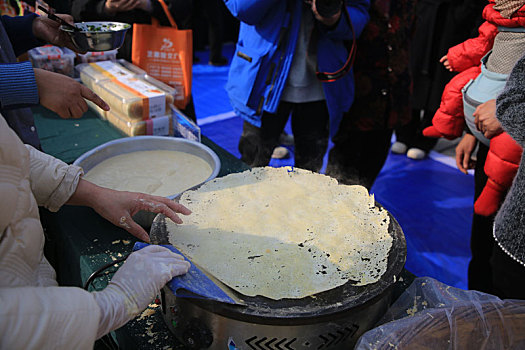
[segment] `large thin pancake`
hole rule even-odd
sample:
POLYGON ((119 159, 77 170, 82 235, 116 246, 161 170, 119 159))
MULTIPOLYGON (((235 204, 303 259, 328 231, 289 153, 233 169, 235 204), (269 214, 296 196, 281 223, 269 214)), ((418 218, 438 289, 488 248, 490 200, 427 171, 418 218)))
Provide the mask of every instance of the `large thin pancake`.
POLYGON ((184 193, 179 202, 192 210, 192 214, 184 218, 184 224, 179 225, 169 222, 170 242, 184 254, 236 291, 248 296, 261 295, 272 299, 301 298, 337 287, 351 280, 357 285, 364 285, 376 282, 386 270, 388 253, 392 243, 392 236, 388 233, 389 217, 386 211, 375 206, 374 200, 363 186, 352 186, 338 185, 337 181, 327 176, 299 169, 265 167, 230 175, 206 183, 197 190, 184 193))

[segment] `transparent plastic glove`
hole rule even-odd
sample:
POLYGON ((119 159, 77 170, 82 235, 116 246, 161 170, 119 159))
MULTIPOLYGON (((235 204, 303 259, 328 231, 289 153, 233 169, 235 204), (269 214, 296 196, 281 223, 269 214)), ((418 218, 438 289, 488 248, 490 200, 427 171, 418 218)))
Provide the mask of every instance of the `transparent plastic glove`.
POLYGON ((180 255, 174 253, 164 247, 152 245, 132 253, 118 270, 106 288, 99 292, 92 292, 100 308, 101 314, 97 335, 97 339, 110 332, 120 327, 135 317, 148 306, 162 287, 175 276, 186 273, 191 265, 180 255))

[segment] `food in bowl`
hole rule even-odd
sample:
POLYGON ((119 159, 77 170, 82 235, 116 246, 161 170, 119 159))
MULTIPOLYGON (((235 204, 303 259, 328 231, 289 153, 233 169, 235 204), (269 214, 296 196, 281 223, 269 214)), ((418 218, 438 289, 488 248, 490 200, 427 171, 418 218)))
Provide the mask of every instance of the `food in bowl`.
POLYGON ((123 29, 123 25, 125 26, 126 24, 115 22, 106 22, 108 23, 100 22, 94 22, 92 23, 89 22, 85 23, 76 23, 75 26, 85 32, 104 32, 117 31, 123 29))
POLYGON ((117 49, 122 46, 127 30, 131 28, 131 24, 116 22, 81 22, 73 24, 80 30, 75 30, 67 26, 62 25, 60 29, 68 34, 76 48, 84 52, 89 51, 93 51, 97 52, 102 51, 107 51, 117 49))
POLYGON ((167 196, 180 193, 201 183, 210 177, 213 171, 209 163, 200 157, 186 152, 166 150, 154 150, 152 151, 139 151, 122 154, 108 158, 91 168, 83 178, 100 186, 117 190, 142 192, 154 195, 167 196))

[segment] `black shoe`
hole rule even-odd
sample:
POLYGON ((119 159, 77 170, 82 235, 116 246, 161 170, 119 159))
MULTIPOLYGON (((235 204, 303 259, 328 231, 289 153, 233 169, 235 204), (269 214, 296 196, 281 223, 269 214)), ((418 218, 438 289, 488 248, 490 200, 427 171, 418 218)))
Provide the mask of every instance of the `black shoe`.
POLYGON ((215 66, 217 67, 224 66, 228 64, 228 60, 224 57, 221 56, 221 57, 209 61, 209 65, 215 66))

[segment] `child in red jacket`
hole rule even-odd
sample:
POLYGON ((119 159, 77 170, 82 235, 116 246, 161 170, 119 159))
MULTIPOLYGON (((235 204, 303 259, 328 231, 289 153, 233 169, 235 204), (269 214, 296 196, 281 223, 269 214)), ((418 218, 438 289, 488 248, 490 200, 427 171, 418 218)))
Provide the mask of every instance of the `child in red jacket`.
MULTIPOLYGON (((518 167, 521 155, 521 147, 503 132, 494 116, 490 119, 478 109, 483 103, 495 99, 503 89, 508 75, 517 61, 525 52, 525 0, 491 0, 482 13, 486 21, 479 28, 479 36, 451 48, 441 61, 449 71, 460 71, 445 88, 440 107, 433 119, 433 125, 423 131, 424 135, 434 137, 445 137, 449 139, 460 137, 467 126, 467 139, 475 136, 476 140, 489 148, 484 170, 488 178, 487 183, 475 203, 474 209, 477 214, 488 216, 495 214, 511 184, 518 167)), ((468 162, 463 159, 468 154, 456 154, 459 169, 465 171, 468 166, 464 167, 468 162)))

